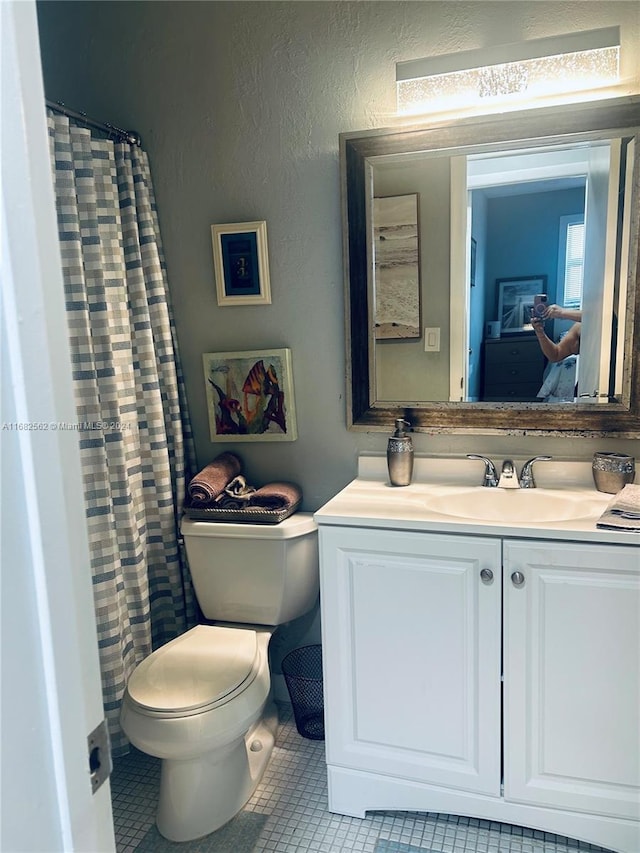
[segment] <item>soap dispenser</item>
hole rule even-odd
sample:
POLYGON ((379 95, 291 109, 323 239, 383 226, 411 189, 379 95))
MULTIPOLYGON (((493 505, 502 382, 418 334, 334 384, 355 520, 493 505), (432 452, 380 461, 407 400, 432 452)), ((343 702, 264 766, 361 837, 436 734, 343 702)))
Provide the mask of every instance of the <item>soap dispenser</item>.
POLYGON ((392 485, 397 486, 405 486, 410 484, 412 478, 414 453, 412 440, 405 430, 410 429, 410 425, 405 419, 395 419, 395 433, 388 439, 387 456, 389 478, 392 485))

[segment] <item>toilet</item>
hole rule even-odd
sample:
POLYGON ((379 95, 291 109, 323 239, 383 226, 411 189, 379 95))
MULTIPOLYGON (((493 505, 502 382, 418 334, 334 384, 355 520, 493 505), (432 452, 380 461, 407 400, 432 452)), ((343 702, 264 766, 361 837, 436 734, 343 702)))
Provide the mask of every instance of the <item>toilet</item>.
POLYGON ((121 708, 121 726, 133 745, 144 752, 162 759, 157 828, 170 841, 189 841, 211 833, 228 822, 247 802, 262 777, 274 745, 278 716, 272 697, 268 652, 269 642, 276 627, 307 613, 316 605, 319 588, 317 530, 311 514, 299 512, 274 525, 220 523, 183 518, 181 526, 196 596, 205 618, 215 624, 200 624, 158 649, 136 667, 129 680, 121 708))

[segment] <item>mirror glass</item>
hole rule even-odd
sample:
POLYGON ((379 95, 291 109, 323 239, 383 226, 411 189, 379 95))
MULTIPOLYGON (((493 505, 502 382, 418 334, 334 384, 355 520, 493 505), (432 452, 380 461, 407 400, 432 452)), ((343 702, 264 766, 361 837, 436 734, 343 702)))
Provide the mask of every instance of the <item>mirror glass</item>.
POLYGON ((472 429, 533 429, 537 432, 592 430, 633 434, 638 428, 636 319, 638 298, 636 283, 638 244, 638 102, 637 98, 407 128, 341 135, 351 370, 350 427, 385 428, 398 412, 419 428, 454 431, 472 429))

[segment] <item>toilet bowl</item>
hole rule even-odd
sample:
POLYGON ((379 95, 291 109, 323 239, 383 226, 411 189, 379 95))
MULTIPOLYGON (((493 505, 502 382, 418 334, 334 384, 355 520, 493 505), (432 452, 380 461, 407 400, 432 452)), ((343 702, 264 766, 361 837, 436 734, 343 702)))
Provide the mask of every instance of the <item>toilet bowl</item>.
POLYGON ((196 595, 206 618, 225 621, 195 627, 153 652, 131 674, 121 706, 121 725, 134 747, 162 759, 160 793, 156 820, 160 833, 171 841, 189 841, 208 834, 223 826, 242 808, 259 783, 272 751, 277 727, 277 712, 271 697, 268 645, 276 626, 304 614, 316 604, 318 592, 317 531, 311 515, 299 513, 275 526, 183 521, 182 528, 196 595), (258 614, 261 623, 248 622, 258 614))
POLYGON ((163 759, 157 826, 162 835, 173 841, 186 841, 208 834, 223 825, 239 811, 250 796, 270 756, 275 737, 277 716, 274 707, 266 710, 270 692, 267 650, 271 632, 201 625, 163 646, 136 669, 129 682, 121 710, 121 723, 133 745, 144 752, 163 759))

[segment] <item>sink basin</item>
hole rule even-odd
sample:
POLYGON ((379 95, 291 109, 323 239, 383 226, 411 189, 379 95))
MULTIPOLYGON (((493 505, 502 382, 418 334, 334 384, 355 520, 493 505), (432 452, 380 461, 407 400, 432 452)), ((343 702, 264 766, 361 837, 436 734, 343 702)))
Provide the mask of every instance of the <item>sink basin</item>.
POLYGON ((429 510, 444 515, 478 521, 530 522, 539 523, 558 521, 567 521, 599 516, 608 502, 606 498, 592 496, 587 492, 540 489, 509 489, 478 487, 452 489, 429 498, 426 503, 429 510))

